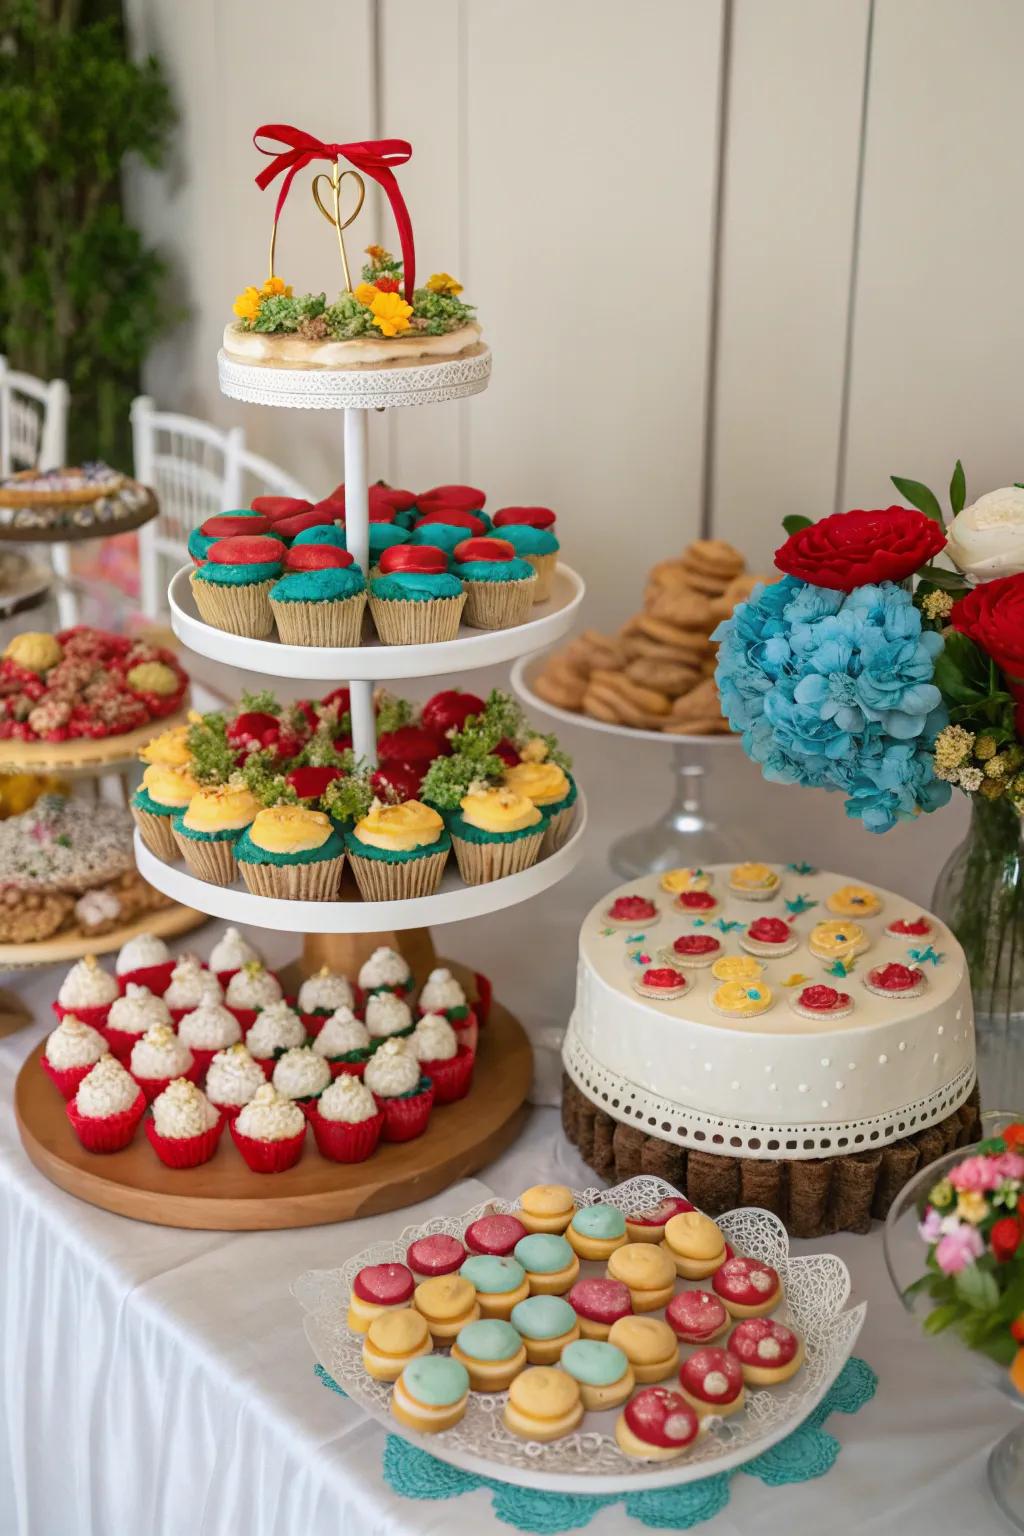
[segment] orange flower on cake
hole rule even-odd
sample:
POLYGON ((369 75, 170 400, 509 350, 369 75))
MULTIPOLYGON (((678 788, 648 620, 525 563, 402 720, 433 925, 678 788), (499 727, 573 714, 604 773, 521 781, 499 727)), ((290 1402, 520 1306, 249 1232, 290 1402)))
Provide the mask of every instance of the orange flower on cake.
POLYGON ((374 317, 374 323, 384 336, 393 336, 409 329, 412 306, 396 293, 388 293, 374 290, 375 296, 369 305, 374 317))
POLYGON ((261 296, 271 297, 276 296, 292 297, 293 289, 291 285, 285 283, 279 276, 272 276, 265 281, 261 290, 261 296))
POLYGON ((426 286, 428 290, 439 295, 456 296, 463 291, 463 285, 448 273, 442 272, 433 274, 427 281, 426 286))
POLYGON ((233 312, 242 320, 252 322, 258 317, 262 298, 260 291, 254 286, 248 285, 236 298, 233 305, 233 312))

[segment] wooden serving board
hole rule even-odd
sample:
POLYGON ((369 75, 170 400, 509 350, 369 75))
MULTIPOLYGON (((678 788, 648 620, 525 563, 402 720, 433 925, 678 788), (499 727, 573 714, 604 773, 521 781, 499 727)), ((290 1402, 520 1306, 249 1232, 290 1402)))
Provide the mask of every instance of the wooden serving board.
POLYGON ((34 1046, 19 1074, 15 1091, 15 1111, 23 1146, 36 1167, 56 1185, 91 1204, 125 1216, 166 1226, 213 1230, 261 1230, 310 1226, 364 1217, 419 1202, 487 1164, 511 1143, 521 1126, 532 1075, 532 1051, 520 1023, 496 1002, 486 1027, 481 1030, 473 1087, 464 1100, 434 1110, 426 1134, 410 1143, 381 1145, 366 1162, 348 1166, 320 1158, 310 1130, 301 1161, 292 1169, 268 1176, 249 1171, 225 1129, 217 1152, 210 1162, 194 1170, 170 1170, 157 1159, 141 1126, 132 1145, 120 1154, 93 1155, 82 1149, 68 1122, 63 1101, 39 1064, 42 1046, 34 1046))
POLYGON ((163 938, 175 937, 190 931, 209 921, 208 915, 176 903, 168 907, 147 912, 131 922, 98 936, 86 934, 77 930, 56 934, 44 940, 32 943, 0 943, 0 971, 78 960, 87 954, 105 954, 119 949, 132 938, 144 933, 163 938))
POLYGON ((189 711, 186 703, 177 712, 163 719, 151 721, 131 732, 99 739, 76 738, 61 742, 0 740, 0 773, 40 772, 89 773, 135 763, 139 750, 155 737, 166 731, 186 723, 189 711))

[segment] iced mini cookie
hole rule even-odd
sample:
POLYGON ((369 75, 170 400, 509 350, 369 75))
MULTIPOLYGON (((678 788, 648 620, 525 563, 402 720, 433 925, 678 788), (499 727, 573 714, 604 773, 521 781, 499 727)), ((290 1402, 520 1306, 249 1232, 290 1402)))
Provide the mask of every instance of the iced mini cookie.
POLYGON ((481 1392, 495 1392, 507 1390, 511 1382, 527 1365, 527 1354, 520 1335, 510 1322, 498 1319, 480 1319, 461 1328, 451 1351, 451 1358, 462 1364, 468 1372, 472 1389, 481 1392))
POLYGON ((577 1281, 566 1298, 578 1316, 582 1338, 601 1340, 607 1339, 610 1327, 621 1318, 632 1315, 632 1302, 629 1289, 623 1282, 607 1278, 588 1278, 577 1281))
POLYGON ((671 946, 661 950, 658 955, 667 965, 677 968, 702 969, 712 964, 722 953, 721 941, 708 934, 700 933, 689 933, 681 935, 674 940, 671 946))
POLYGON ((365 1334, 374 1318, 386 1311, 408 1306, 413 1296, 415 1282, 412 1274, 404 1264, 389 1263, 364 1267, 355 1277, 348 1313, 348 1326, 354 1333, 365 1334))
POLYGON ((825 905, 829 911, 841 917, 863 918, 877 915, 882 909, 882 902, 876 893, 869 888, 854 884, 848 884, 835 891, 826 898, 825 905))
POLYGON ((564 1295, 579 1276, 579 1260, 571 1245, 563 1235, 550 1233, 527 1234, 515 1247, 514 1256, 525 1271, 531 1295, 564 1295))
POLYGON ((415 1288, 412 1305, 425 1317, 433 1339, 443 1342, 454 1338, 463 1326, 480 1317, 480 1309, 473 1284, 461 1274, 447 1274, 422 1281, 415 1288))
POLYGON ((674 910, 691 917, 707 918, 717 913, 719 902, 713 893, 707 890, 690 890, 679 892, 675 897, 672 904, 674 910))
POLYGON ((764 916, 754 919, 740 938, 741 946, 752 955, 768 958, 790 954, 796 949, 799 941, 793 932, 789 922, 779 917, 764 916))
POLYGON ((615 1250, 608 1260, 608 1277, 624 1282, 629 1289, 634 1312, 641 1313, 656 1311, 667 1304, 674 1290, 675 1274, 672 1260, 662 1246, 642 1242, 627 1244, 615 1250))
POLYGON ((481 1217, 467 1227, 464 1234, 465 1245, 470 1252, 474 1253, 506 1257, 512 1254, 516 1244, 526 1233, 526 1227, 516 1217, 503 1214, 494 1214, 481 1217))
POLYGON ((683 996, 689 988, 689 982, 683 973, 671 966, 648 968, 632 980, 633 990, 643 997, 656 1001, 666 1002, 675 1000, 683 996))
POLYGON ((843 1017, 853 1012, 853 1003, 850 995, 826 984, 812 984, 790 994, 790 1004, 793 1011, 802 1018, 817 1020, 830 1020, 843 1017))
POLYGON ((648 1384, 664 1380, 673 1374, 679 1364, 679 1352, 677 1339, 669 1325, 661 1319, 649 1316, 625 1317, 616 1322, 609 1331, 608 1342, 623 1351, 632 1367, 636 1381, 641 1384, 648 1384))
POLYGON ((579 1385, 573 1377, 562 1370, 545 1367, 536 1367, 522 1372, 512 1381, 503 1417, 505 1425, 512 1433, 527 1441, 550 1442, 570 1433, 578 1427, 583 1417, 584 1409, 579 1385))
POLYGON ((934 926, 923 914, 912 918, 897 918, 889 922, 885 927, 884 932, 887 936, 898 939, 913 940, 925 938, 934 931, 934 926))
POLYGON ((707 1344, 724 1335, 730 1326, 730 1317, 722 1300, 711 1292, 698 1289, 689 1289, 676 1293, 666 1309, 666 1320, 677 1336, 683 1342, 696 1345, 707 1344))
POLYGON ((615 1431, 616 1442, 624 1454, 637 1459, 663 1461, 678 1458, 696 1438, 699 1428, 699 1418, 680 1392, 662 1388, 652 1387, 640 1392, 629 1402, 617 1421, 615 1431))
POLYGON ((658 920, 660 915, 657 905, 648 898, 635 894, 628 894, 616 898, 605 911, 604 918, 607 923, 614 926, 633 927, 640 925, 648 927, 658 920))
POLYGON ((781 880, 778 874, 765 863, 749 861, 734 867, 729 876, 729 889, 732 894, 744 900, 762 901, 770 899, 777 894, 781 886, 781 880))
POLYGON ((701 1212, 693 1210, 673 1217, 666 1226, 664 1240, 660 1248, 672 1262, 678 1275, 686 1279, 694 1280, 706 1278, 714 1273, 725 1261, 727 1256, 724 1236, 716 1223, 701 1212))
POLYGON ((524 1191, 520 1198, 520 1208, 516 1214, 527 1232, 563 1233, 575 1214, 576 1208, 571 1191, 564 1184, 536 1185, 524 1191))
POLYGON ((591 1206, 580 1208, 567 1229, 566 1238, 581 1259, 606 1261, 611 1253, 627 1241, 625 1216, 613 1206, 599 1203, 591 1206))
POLYGON ((752 1257, 737 1255, 727 1259, 712 1277, 712 1289, 733 1318, 750 1318, 762 1316, 772 1311, 782 1300, 783 1291, 779 1275, 774 1268, 752 1257))
POLYGON ((742 1409, 745 1400, 744 1375, 738 1359, 724 1348, 713 1346, 700 1349, 688 1357, 680 1369, 680 1386, 683 1395, 699 1417, 726 1417, 742 1409))
POLYGON ((394 1382, 411 1359, 432 1353, 431 1337, 425 1320, 421 1314, 408 1307, 386 1312, 373 1319, 365 1335, 362 1354, 363 1363, 368 1373, 376 1380, 394 1382))
POLYGON ((713 1011, 725 1017, 746 1018, 757 1016, 767 1011, 773 1004, 773 992, 764 982, 746 984, 739 982, 725 982, 712 992, 709 1000, 713 1011))
POLYGON ((798 1335, 786 1326, 768 1318, 751 1318, 737 1324, 728 1342, 728 1354, 740 1364, 745 1384, 762 1388, 777 1385, 795 1375, 803 1362, 804 1354, 803 1345, 798 1335))
POLYGON ((536 1295, 522 1301, 513 1308, 510 1320, 523 1339, 530 1363, 536 1365, 554 1364, 558 1361, 565 1346, 580 1337, 579 1323, 575 1311, 563 1297, 536 1295))
POLYGON ((466 1249, 462 1243, 447 1234, 435 1234, 417 1239, 409 1245, 406 1256, 407 1266, 418 1276, 422 1278, 448 1274, 460 1269, 466 1257, 466 1249))
POLYGON ((666 1224, 673 1216, 694 1210, 692 1203, 683 1196, 671 1196, 665 1198, 655 1206, 644 1212, 628 1216, 626 1221, 627 1233, 630 1242, 660 1243, 664 1237, 666 1224))
POLYGON ((562 1353, 560 1366, 579 1383, 584 1408, 589 1411, 603 1411, 618 1407, 628 1399, 635 1384, 635 1377, 628 1359, 620 1348, 606 1342, 580 1339, 567 1345, 562 1353))
POLYGON ((755 983, 764 976, 765 966, 761 960, 748 955, 725 955, 714 960, 711 969, 711 975, 716 980, 722 982, 755 983))
POLYGON ((514 1257, 480 1254, 467 1257, 461 1267, 461 1275, 474 1286, 481 1318, 508 1320, 515 1306, 529 1295, 530 1288, 524 1268, 514 1257))
POLYGON ((674 895, 695 891, 707 891, 711 887, 711 875, 699 868, 680 867, 664 872, 660 878, 659 884, 663 890, 674 895))
POLYGON ((467 1404, 470 1384, 467 1370, 458 1360, 441 1355, 424 1355, 407 1363, 396 1383, 391 1398, 391 1412, 398 1422, 420 1433, 435 1433, 450 1429, 463 1418, 467 1404))
POLYGON ((907 1000, 920 997, 927 988, 927 980, 922 970, 895 961, 876 967, 868 971, 864 978, 864 985, 866 989, 879 996, 899 1000, 907 1000))
POLYGON ((809 950, 817 958, 830 961, 835 959, 847 961, 866 951, 870 945, 870 941, 864 929, 855 922, 837 919, 820 922, 814 926, 808 939, 809 950))

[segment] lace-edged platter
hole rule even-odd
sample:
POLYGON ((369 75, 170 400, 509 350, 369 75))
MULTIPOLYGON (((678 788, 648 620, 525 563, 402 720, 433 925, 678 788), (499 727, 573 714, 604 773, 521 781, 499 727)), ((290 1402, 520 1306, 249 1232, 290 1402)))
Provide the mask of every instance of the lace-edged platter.
POLYGON ((259 363, 244 363, 229 357, 223 349, 218 353, 218 371, 221 393, 244 402, 284 408, 381 410, 442 403, 483 392, 489 382, 492 360, 489 348, 479 342, 450 358, 420 358, 390 366, 386 364, 348 369, 281 367, 259 363))
MULTIPOLYGON (((471 1393, 466 1414, 457 1427, 440 1434, 418 1435, 398 1425, 390 1412, 391 1386, 373 1380, 362 1366, 362 1337, 347 1330, 348 1298, 355 1275, 364 1265, 404 1261, 409 1242, 422 1236, 445 1232, 460 1238, 468 1224, 486 1213, 513 1213, 517 1203, 493 1199, 456 1218, 438 1219, 401 1231, 394 1240, 367 1248, 338 1269, 308 1271, 293 1284, 292 1292, 306 1312, 305 1330, 317 1361, 354 1401, 383 1426, 439 1459, 474 1474, 544 1491, 595 1495, 666 1488, 735 1469, 795 1431, 822 1400, 850 1356, 864 1320, 866 1304, 849 1308, 850 1275, 843 1261, 831 1254, 790 1255, 786 1230, 774 1214, 755 1208, 737 1209, 719 1218, 720 1227, 735 1251, 766 1261, 778 1271, 786 1293, 773 1317, 793 1327, 804 1338, 805 1364, 793 1379, 773 1389, 747 1389, 745 1410, 730 1418, 705 1420, 700 1435, 680 1459, 658 1463, 629 1459, 617 1447, 613 1432, 619 1410, 586 1414, 578 1432, 545 1445, 521 1440, 505 1429, 501 1416, 507 1393, 471 1393)), ((642 1213, 677 1191, 660 1179, 643 1175, 608 1190, 588 1189, 573 1192, 578 1206, 610 1202, 628 1215, 642 1213)), ((581 1261, 581 1276, 603 1275, 605 1265, 581 1261)), ((662 1385, 678 1385, 676 1374, 662 1385)))

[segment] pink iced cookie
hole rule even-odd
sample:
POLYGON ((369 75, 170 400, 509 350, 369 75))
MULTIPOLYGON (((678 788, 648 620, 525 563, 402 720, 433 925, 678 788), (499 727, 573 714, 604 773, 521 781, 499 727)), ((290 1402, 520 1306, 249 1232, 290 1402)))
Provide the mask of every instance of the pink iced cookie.
POLYGON ((771 1311, 781 1300, 782 1288, 778 1273, 770 1266, 756 1259, 744 1256, 734 1256, 726 1261, 714 1275, 711 1282, 714 1291, 732 1316, 744 1318, 758 1317, 771 1311))
POLYGON ((744 1379, 749 1385, 770 1386, 785 1381, 795 1374, 803 1361, 803 1347, 798 1335, 786 1326, 768 1318, 749 1318, 737 1325, 728 1342, 728 1352, 740 1365, 744 1379))
POLYGON ((729 1323, 729 1316, 722 1301, 708 1290, 691 1289, 682 1291, 675 1295, 666 1309, 665 1318, 681 1341, 693 1344, 705 1344, 717 1338, 727 1330, 729 1323))
POLYGON ((664 1237, 666 1223, 676 1215, 691 1211, 695 1208, 688 1200, 681 1196, 672 1196, 664 1199, 656 1206, 644 1212, 627 1217, 627 1234, 631 1242, 660 1242, 664 1237))
POLYGON ((739 1410, 744 1403, 744 1376, 739 1360, 721 1347, 709 1347, 698 1350, 683 1363, 680 1372, 680 1382, 683 1395, 699 1415, 725 1416, 739 1410))
POLYGON ((455 1238, 445 1234, 435 1234, 418 1239, 411 1243, 406 1254, 407 1265, 418 1275, 429 1276, 446 1275, 458 1270, 466 1258, 466 1248, 455 1238))
POLYGON ((519 1240, 527 1235, 527 1229, 515 1216, 496 1214, 482 1217, 469 1225, 464 1234, 466 1246, 471 1252, 504 1257, 510 1256, 519 1240))

